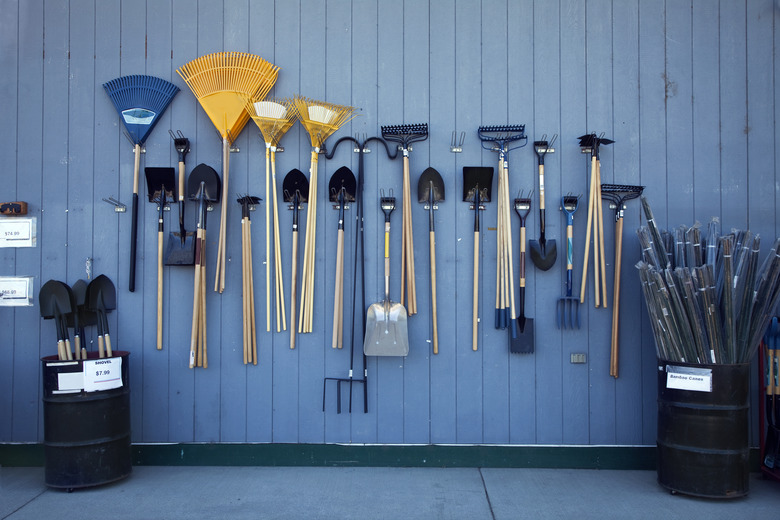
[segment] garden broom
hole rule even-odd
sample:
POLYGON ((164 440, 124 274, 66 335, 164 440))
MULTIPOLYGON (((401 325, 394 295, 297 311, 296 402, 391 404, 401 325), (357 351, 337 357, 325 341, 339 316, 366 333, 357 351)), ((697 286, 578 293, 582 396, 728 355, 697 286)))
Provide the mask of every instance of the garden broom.
POLYGON ((129 290, 133 293, 135 286, 138 198, 139 177, 141 148, 162 114, 180 89, 168 81, 156 77, 143 75, 130 75, 117 78, 106 83, 103 86, 120 116, 125 128, 127 137, 134 144, 134 168, 130 259, 129 290))
POLYGON ((273 199, 273 225, 275 281, 276 291, 275 295, 277 331, 286 330, 285 306, 282 273, 282 266, 279 233, 278 203, 277 199, 275 155, 281 138, 297 120, 291 100, 280 100, 257 101, 247 100, 247 111, 261 131, 266 147, 266 179, 265 183, 266 193, 266 303, 267 332, 271 330, 270 301, 270 263, 268 259, 270 255, 270 206, 273 199), (272 185, 269 189, 269 175, 272 181, 272 185))
POLYGON ((309 185, 309 204, 307 210, 307 221, 302 269, 301 297, 298 329, 299 333, 312 332, 313 300, 316 236, 317 165, 319 152, 328 136, 353 119, 355 115, 355 107, 338 105, 312 100, 304 97, 294 96, 293 101, 299 120, 309 134, 312 146, 309 185))
MULTIPOLYGON (((219 52, 202 56, 182 66, 176 71, 186 82, 217 129, 222 139, 223 171, 223 191, 228 194, 229 160, 230 147, 250 118, 246 110, 246 98, 260 100, 269 92, 277 79, 279 67, 275 66, 258 56, 249 53, 235 52, 219 52)), ((215 284, 215 291, 223 292, 225 284, 225 261, 227 204, 222 204, 215 284)))

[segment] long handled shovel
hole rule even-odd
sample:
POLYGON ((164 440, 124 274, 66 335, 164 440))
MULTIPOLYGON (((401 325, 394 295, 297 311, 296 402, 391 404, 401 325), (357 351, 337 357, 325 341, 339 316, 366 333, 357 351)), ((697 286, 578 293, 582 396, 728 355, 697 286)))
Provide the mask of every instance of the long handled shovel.
POLYGON ((533 353, 535 345, 534 323, 532 319, 525 316, 526 263, 526 220, 531 208, 531 197, 522 197, 521 193, 521 197, 514 199, 514 209, 520 219, 519 285, 519 315, 517 318, 518 339, 510 343, 510 353, 533 353))
POLYGON ((297 277, 298 255, 299 215, 300 204, 307 202, 309 194, 309 182, 305 175, 299 169, 293 169, 284 177, 283 184, 284 201, 290 203, 290 208, 293 212, 292 227, 292 249, 291 282, 290 296, 291 300, 290 313, 290 348, 295 349, 296 329, 295 325, 296 313, 297 277))
POLYGON ((438 171, 429 166, 420 176, 418 183, 418 202, 424 204, 429 213, 429 240, 430 262, 431 308, 433 354, 438 354, 438 334, 437 311, 436 274, 435 226, 434 225, 434 211, 437 207, 436 204, 445 200, 445 186, 442 178, 438 171))
POLYGON ((344 213, 347 203, 355 201, 356 189, 356 178, 349 168, 342 166, 331 177, 329 184, 330 201, 336 203, 339 214, 337 233, 337 246, 336 269, 334 291, 334 309, 332 343, 332 348, 343 348, 343 277, 344 255, 344 213))
POLYGON ((566 195, 561 198, 561 207, 566 216, 567 226, 567 257, 566 290, 565 296, 560 298, 557 305, 557 326, 559 329, 563 328, 580 329, 579 302, 579 298, 572 296, 573 286, 573 221, 574 215, 578 208, 579 200, 579 196, 566 195))
POLYGON ((184 223, 186 183, 185 157, 190 150, 190 142, 180 131, 176 134, 168 130, 174 142, 174 146, 178 154, 178 182, 176 192, 176 197, 178 201, 179 217, 179 232, 173 231, 169 233, 165 256, 164 265, 176 265, 193 266, 195 262, 195 246, 194 233, 186 231, 184 223))
POLYGON ((156 341, 157 349, 161 350, 163 346, 163 264, 164 212, 166 200, 174 200, 176 182, 174 169, 169 167, 145 167, 149 203, 157 204, 159 208, 157 220, 158 224, 157 285, 157 332, 156 341))
POLYGON ((472 348, 475 352, 478 348, 479 294, 480 217, 479 212, 484 209, 483 203, 490 202, 492 189, 493 167, 463 167, 463 201, 470 203, 470 209, 474 209, 475 215, 474 227, 473 282, 472 329, 472 348))
POLYGON ((644 186, 605 184, 601 184, 601 196, 607 199, 615 205, 615 266, 613 292, 613 307, 611 341, 610 375, 616 378, 618 377, 618 350, 619 308, 622 255, 622 239, 624 210, 626 202, 637 198, 642 194, 644 186))
POLYGON ((368 356, 407 356, 409 351, 409 345, 407 323, 407 309, 400 303, 391 302, 389 293, 390 261, 390 216, 395 207, 395 198, 391 196, 381 196, 380 206, 385 216, 384 267, 384 301, 372 304, 368 309, 366 323, 367 330, 364 342, 364 354, 368 356))
POLYGON ((221 184, 219 176, 213 168, 204 164, 199 164, 191 173, 188 180, 188 191, 190 199, 198 201, 198 221, 196 235, 193 305, 189 365, 189 369, 199 365, 207 369, 206 314, 205 253, 206 235, 206 203, 215 203, 220 200, 221 184))
POLYGON ((546 271, 550 269, 555 264, 557 257, 557 246, 555 240, 546 240, 545 233, 546 224, 545 217, 545 196, 544 173, 544 161, 546 153, 554 153, 553 145, 558 135, 554 135, 552 139, 548 142, 545 135, 541 140, 534 142, 534 149, 538 159, 539 195, 540 232, 538 241, 534 240, 530 241, 529 245, 531 258, 535 266, 540 269, 546 271))

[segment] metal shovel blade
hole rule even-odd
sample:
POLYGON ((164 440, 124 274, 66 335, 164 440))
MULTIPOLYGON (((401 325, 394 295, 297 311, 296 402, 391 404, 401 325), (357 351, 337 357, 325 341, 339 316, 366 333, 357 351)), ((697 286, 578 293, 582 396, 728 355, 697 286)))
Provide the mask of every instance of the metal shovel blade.
POLYGON ((536 267, 544 271, 546 271, 553 267, 557 259, 557 245, 555 240, 531 240, 529 243, 529 253, 532 261, 536 267))
POLYGON ((520 316, 509 330, 510 340, 510 353, 534 353, 535 340, 534 325, 534 319, 520 316))
POLYGON ((185 232, 183 241, 181 232, 170 232, 168 239, 164 259, 164 265, 171 266, 177 265, 192 266, 195 264, 195 241, 193 232, 185 232))
POLYGON ((373 304, 368 308, 366 326, 366 335, 364 339, 364 355, 369 356, 407 356, 409 352, 409 346, 407 322, 407 313, 405 307, 399 303, 394 303, 387 300, 373 304))
POLYGON ((418 203, 429 203, 431 196, 431 191, 433 196, 433 202, 440 202, 445 200, 445 187, 444 182, 439 172, 432 167, 428 167, 420 176, 418 183, 418 203))
POLYGON ((190 200, 199 200, 201 184, 202 182, 204 187, 203 196, 205 201, 213 203, 219 202, 221 193, 221 180, 217 172, 211 167, 205 164, 201 163, 189 174, 187 189, 190 200))

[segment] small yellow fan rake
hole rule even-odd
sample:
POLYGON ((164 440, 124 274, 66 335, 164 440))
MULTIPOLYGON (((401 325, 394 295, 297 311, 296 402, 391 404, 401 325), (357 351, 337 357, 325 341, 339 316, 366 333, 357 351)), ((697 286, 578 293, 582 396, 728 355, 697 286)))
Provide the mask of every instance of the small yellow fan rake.
MULTIPOLYGON (((246 110, 246 99, 263 99, 273 86, 277 78, 279 68, 260 57, 252 54, 239 52, 219 52, 202 56, 182 66, 177 71, 190 88, 220 134, 223 144, 223 191, 228 194, 229 160, 230 146, 248 121, 250 116, 246 110)), ((215 291, 223 292, 225 283, 225 261, 227 205, 223 203, 221 209, 220 230, 215 283, 215 291)))
POLYGON ((300 308, 298 328, 298 333, 306 333, 312 331, 314 277, 316 238, 317 164, 320 150, 328 136, 353 119, 355 115, 355 107, 338 105, 313 100, 303 97, 295 96, 292 100, 301 123, 309 134, 312 145, 307 216, 302 273, 300 308))
POLYGON ((286 330, 285 301, 284 295, 281 252, 280 247, 275 155, 281 138, 296 121, 296 112, 292 101, 288 99, 259 101, 246 99, 246 110, 261 131, 266 147, 265 159, 266 173, 265 185, 266 195, 266 309, 267 332, 271 330, 271 300, 270 260, 270 227, 271 217, 270 212, 271 202, 273 202, 273 226, 274 248, 276 323, 277 331, 286 330), (269 176, 272 184, 269 188, 269 176))

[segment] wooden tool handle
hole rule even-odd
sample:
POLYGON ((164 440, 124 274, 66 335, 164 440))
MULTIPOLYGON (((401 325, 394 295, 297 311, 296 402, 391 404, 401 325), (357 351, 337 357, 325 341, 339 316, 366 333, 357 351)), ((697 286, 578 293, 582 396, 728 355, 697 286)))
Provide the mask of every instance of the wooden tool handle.
POLYGON ((600 168, 600 162, 597 161, 596 169, 597 175, 597 187, 598 191, 597 196, 597 200, 599 235, 599 242, 601 262, 600 264, 601 280, 602 307, 607 308, 607 297, 606 276, 605 257, 604 234, 603 219, 602 198, 600 192, 601 183, 600 168))
MULTIPOLYGON (((214 291, 221 293, 224 291, 225 283, 225 261, 226 237, 227 207, 228 205, 224 200, 221 205, 220 224, 217 259, 216 263, 214 291)), ((222 150, 223 162, 223 176, 221 193, 226 194, 230 193, 228 188, 229 172, 229 164, 230 144, 227 137, 224 137, 222 150)))
POLYGON ((275 270, 276 268, 275 285, 276 291, 277 333, 287 329, 286 322, 286 317, 285 300, 283 282, 283 271, 280 241, 280 231, 278 211, 278 204, 276 176, 275 147, 271 151, 271 163, 272 179, 273 207, 274 260, 275 270))
POLYGON ((623 219, 618 217, 615 227, 615 268, 613 294, 613 307, 611 339, 611 354, 610 375, 616 378, 618 377, 618 355, 619 343, 618 339, 619 329, 619 308, 620 288, 622 257, 622 241, 623 219))
POLYGON ((74 337, 74 356, 76 360, 80 360, 82 359, 81 354, 81 344, 80 337, 77 333, 74 337))
POLYGON ((73 354, 70 343, 70 340, 66 338, 64 341, 65 341, 65 345, 66 359, 69 360, 73 360, 73 354))
POLYGON ((248 286, 249 294, 250 334, 253 365, 257 365, 258 361, 257 356, 257 344, 256 323, 255 312, 254 293, 253 270, 252 252, 251 231, 251 221, 248 217, 247 222, 247 243, 248 269, 249 288, 248 286))
POLYGON ((163 345, 163 264, 163 231, 158 231, 158 241, 157 270, 158 270, 157 283, 157 349, 162 351, 163 345))
POLYGON ((265 260, 266 288, 266 320, 267 332, 271 332, 271 290, 270 267, 270 228, 271 221, 270 214, 271 201, 270 184, 270 143, 267 143, 265 153, 265 164, 266 168, 265 187, 265 260))
POLYGON ((437 316, 437 303, 436 280, 436 262, 435 239, 435 232, 430 230, 429 235, 430 261, 431 293, 432 315, 432 329, 433 353, 438 355, 438 339, 437 316))
MULTIPOLYGON (((545 207, 545 198, 544 175, 544 164, 539 164, 538 168, 539 180, 539 197, 540 211, 544 213, 545 207)), ((544 232, 544 221, 541 222, 542 226, 541 228, 544 232)))
POLYGON ((591 227, 593 220, 595 185, 595 179, 596 160, 594 155, 591 159, 591 169, 589 193, 588 212, 586 228, 585 250, 584 250, 580 298, 580 304, 585 302, 586 283, 588 270, 589 253, 591 233, 591 227))
POLYGON ((191 337, 189 363, 189 368, 194 368, 196 364, 196 352, 199 329, 200 305, 201 259, 203 253, 202 246, 202 232, 199 227, 196 233, 194 278, 193 308, 191 331, 191 337))
MULTIPOLYGON (((67 360, 67 354, 65 348, 65 344, 64 340, 57 340, 58 359, 61 361, 67 360)), ((102 346, 102 337, 99 336, 99 341, 102 346)))
POLYGON ((113 357, 112 346, 110 337, 111 336, 107 333, 104 334, 105 348, 105 353, 107 358, 113 357))
POLYGON ((474 231, 474 255, 473 262, 474 260, 473 283, 473 317, 472 348, 475 352, 478 348, 478 309, 479 263, 479 231, 474 231))
POLYGON ((338 229, 337 238, 336 268, 334 290, 333 319, 332 348, 338 348, 341 343, 339 332, 340 331, 341 311, 342 302, 341 297, 342 293, 341 288, 343 284, 343 259, 344 229, 338 229))
POLYGON ((297 270, 297 265, 298 255, 297 251, 298 239, 298 232, 293 230, 292 237, 292 249, 291 282, 290 298, 291 302, 290 313, 290 349, 295 349, 296 320, 296 302, 297 270))
POLYGON ((178 161, 178 202, 185 202, 185 184, 186 170, 184 161, 178 161))
POLYGON ((247 247, 246 242, 247 238, 246 231, 246 218, 244 217, 241 222, 242 260, 242 348, 242 360, 244 365, 251 361, 250 353, 251 349, 249 342, 250 333, 249 318, 249 302, 248 279, 248 268, 247 247))
MULTIPOLYGON (((99 358, 105 358, 104 337, 103 335, 98 335, 98 354, 99 358)), ((64 342, 63 344, 63 349, 64 347, 64 342)))

